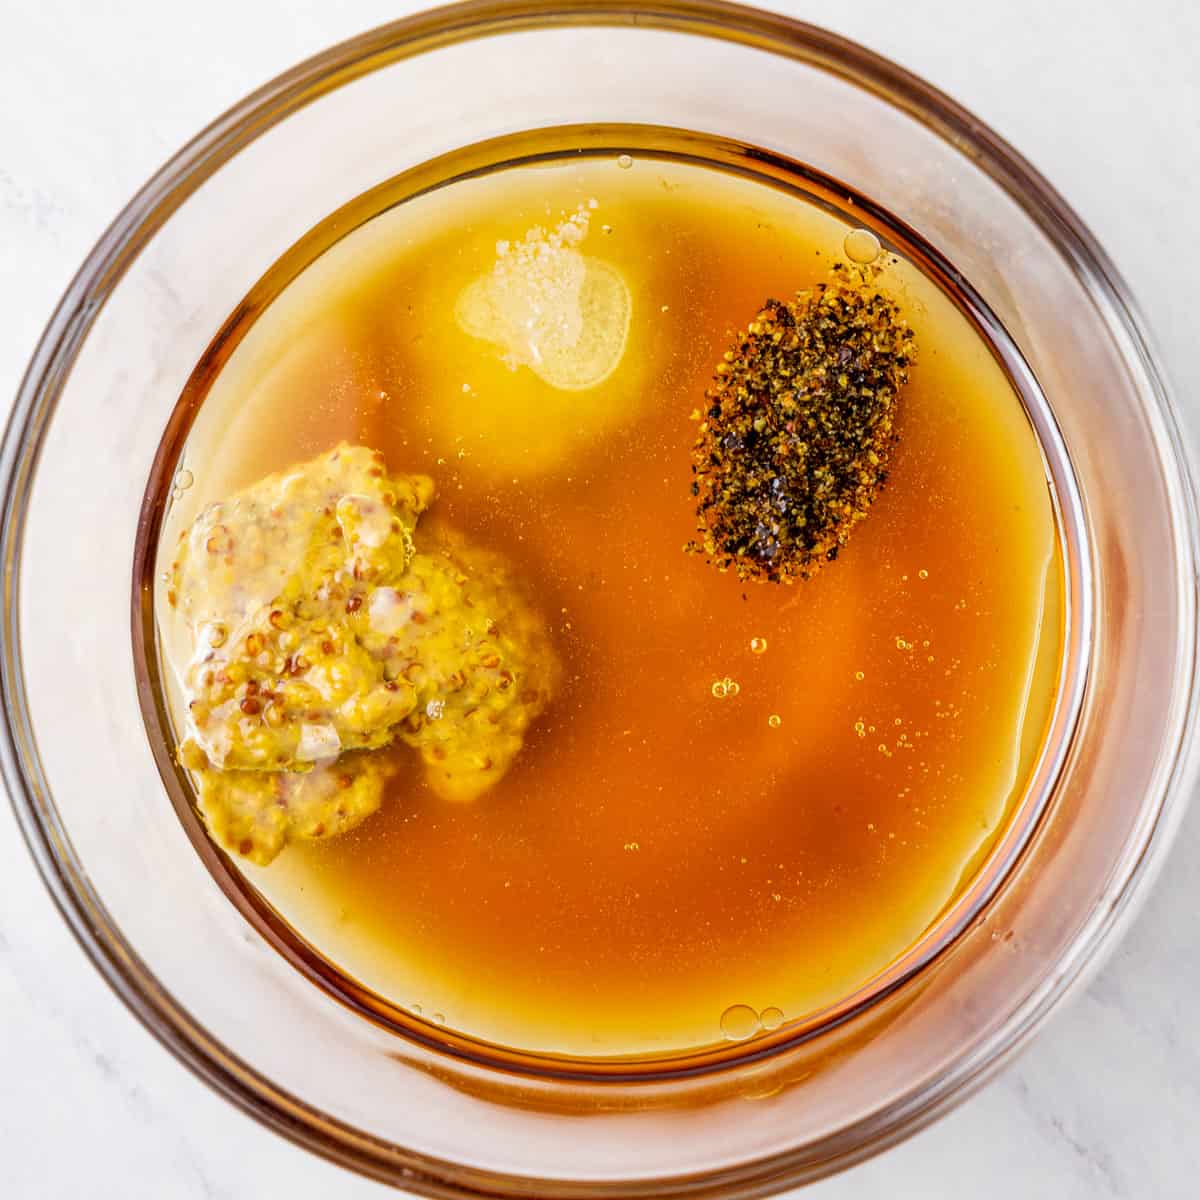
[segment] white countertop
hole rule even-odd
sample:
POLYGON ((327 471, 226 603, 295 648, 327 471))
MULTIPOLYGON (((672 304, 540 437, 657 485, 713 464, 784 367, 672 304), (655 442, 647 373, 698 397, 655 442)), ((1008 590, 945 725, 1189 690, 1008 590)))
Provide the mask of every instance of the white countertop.
MULTIPOLYGON (((847 33, 928 77, 987 120, 1037 164, 1092 226, 1129 280, 1158 338, 1192 432, 1200 431, 1200 316, 1193 293, 1200 271, 1200 7, 1191 0, 1018 0, 989 4, 947 0, 801 0, 776 7, 847 33)), ((378 0, 214 0, 186 5, 150 0, 81 4, 74 0, 0 0, 0 405, 7 405, 41 328, 80 260, 136 187, 193 133, 259 83, 324 46, 419 6, 378 0)), ((1200 872, 1200 811, 1196 806, 1141 917, 1100 975, 997 1080, 950 1116, 901 1147, 807 1193, 816 1200, 1052 1198, 1179 1198, 1200 1195, 1200 872)), ((51 905, 10 816, 0 809, 0 1197, 105 1200, 233 1200, 384 1197, 397 1194, 351 1176, 275 1137, 217 1097, 160 1048, 99 980, 51 905)))

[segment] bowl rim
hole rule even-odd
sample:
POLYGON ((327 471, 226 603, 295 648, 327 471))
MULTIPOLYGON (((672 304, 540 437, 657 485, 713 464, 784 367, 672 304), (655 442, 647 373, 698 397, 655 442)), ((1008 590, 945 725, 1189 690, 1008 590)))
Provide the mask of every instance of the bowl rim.
POLYGON ((354 1171, 428 1195, 444 1197, 511 1195, 752 1196, 832 1173, 894 1144, 928 1124, 986 1082, 1111 948, 1165 857, 1197 775, 1197 707, 1188 703, 1196 684, 1196 579, 1178 574, 1181 641, 1178 656, 1188 680, 1169 717, 1174 754, 1155 773, 1155 804, 1126 848, 1108 887, 1050 980, 1030 995, 999 1032, 955 1062, 932 1096, 917 1088, 830 1136, 843 1143, 812 1170, 813 1144, 796 1147, 706 1174, 582 1185, 488 1172, 408 1151, 338 1122, 283 1091, 226 1050, 160 984, 124 938, 86 878, 41 775, 24 694, 18 621, 19 571, 26 509, 42 443, 65 379, 98 313, 131 264, 175 210, 245 144, 318 97, 378 68, 437 48, 514 31, 569 27, 630 27, 671 31, 738 43, 805 63, 877 95, 959 149, 1005 190, 1051 240, 1106 309, 1107 322, 1124 337, 1155 402, 1151 417, 1173 514, 1175 542, 1184 560, 1200 561, 1200 533, 1187 447, 1163 374, 1129 290, 1092 234, 1052 186, 1012 147, 959 104, 906 69, 844 37, 788 17, 714 0, 607 0, 603 3, 571 3, 567 0, 470 0, 403 18, 337 44, 274 78, 220 116, 165 163, 124 207, 90 252, 50 317, 18 389, 0 448, 0 554, 7 584, 0 637, 0 771, 25 841, 56 906, 93 965, 142 1024, 180 1061, 239 1108, 298 1144, 354 1171), (846 1135, 869 1124, 871 1134, 845 1149, 846 1135))

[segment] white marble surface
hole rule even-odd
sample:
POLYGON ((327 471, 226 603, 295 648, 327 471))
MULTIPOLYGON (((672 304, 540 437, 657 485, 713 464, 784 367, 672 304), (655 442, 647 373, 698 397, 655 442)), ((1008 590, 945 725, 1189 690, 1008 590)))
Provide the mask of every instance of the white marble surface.
MULTIPOLYGON (((1191 427, 1200 430, 1200 320, 1192 292, 1200 271, 1200 9, 1192 0, 1011 0, 1005 4, 966 4, 958 0, 800 0, 777 7, 848 33, 910 66, 961 99, 1030 156, 1090 222, 1139 295, 1172 371, 1191 427)), ((208 0, 204 3, 0 0, 0 404, 7 404, 41 327, 79 261, 133 190, 185 139, 256 84, 328 44, 417 6, 373 0, 339 5, 323 0, 208 0)), ((1091 986, 990 1087, 936 1126, 888 1154, 806 1193, 820 1200, 887 1198, 1180 1198, 1200 1195, 1200 924, 1200 805, 1193 811, 1154 894, 1126 940, 1091 986)), ((386 1189, 350 1176, 271 1135, 209 1092, 146 1034, 95 975, 53 910, 8 813, 0 811, 0 1197, 253 1200, 263 1196, 381 1198, 386 1189)))

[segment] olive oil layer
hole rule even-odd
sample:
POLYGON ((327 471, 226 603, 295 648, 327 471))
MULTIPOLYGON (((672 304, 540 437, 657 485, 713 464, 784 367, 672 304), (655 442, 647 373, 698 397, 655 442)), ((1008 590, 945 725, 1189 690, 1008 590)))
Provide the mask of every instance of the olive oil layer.
POLYGON ((952 900, 1018 803, 1051 706, 1057 674, 1061 595, 1055 524, 1039 446, 1014 389, 966 317, 911 264, 887 257, 879 281, 915 332, 921 352, 901 401, 888 483, 834 565, 795 585, 742 583, 683 551, 696 526, 689 467, 697 409, 729 339, 765 302, 825 280, 852 224, 794 193, 697 164, 641 156, 624 169, 613 155, 495 171, 380 212, 304 270, 257 319, 210 387, 185 453, 195 482, 171 508, 164 543, 207 502, 346 439, 385 452, 391 471, 429 473, 439 488, 431 515, 506 557, 548 619, 564 669, 563 685, 504 781, 473 804, 450 804, 427 789, 416 757, 400 752, 381 810, 353 833, 324 844, 294 844, 269 868, 239 867, 297 931, 350 978, 463 1033, 520 1049, 580 1055, 654 1054, 720 1042, 722 1013, 735 1004, 799 1019, 849 994, 911 947, 952 900), (497 247, 581 209, 590 214, 580 250, 614 267, 630 290, 629 333, 620 366, 592 389, 560 390, 463 330, 454 315, 459 296, 494 265, 497 247))

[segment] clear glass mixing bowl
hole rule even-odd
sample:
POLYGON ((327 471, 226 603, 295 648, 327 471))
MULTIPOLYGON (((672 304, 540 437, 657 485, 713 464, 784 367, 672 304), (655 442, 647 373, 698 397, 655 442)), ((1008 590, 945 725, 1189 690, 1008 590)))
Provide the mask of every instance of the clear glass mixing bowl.
POLYGON ((1067 206, 1014 151, 946 97, 877 56, 816 28, 729 5, 666 0, 654 5, 479 3, 431 12, 370 33, 307 62, 249 97, 178 154, 135 197, 89 256, 49 324, 21 388, 2 448, 4 604, 0 761, 21 827, 59 907, 99 970, 153 1033, 223 1094, 281 1133, 361 1172, 435 1196, 753 1196, 817 1178, 887 1146, 963 1098, 1021 1044, 1112 944, 1168 846, 1195 777, 1195 512, 1187 458, 1158 369, 1113 266, 1067 206), (604 121, 696 129, 809 164, 895 213, 970 282, 1019 347, 1054 410, 1048 452, 1069 454, 1079 494, 1065 497, 1070 613, 1064 692, 1079 719, 1058 724, 1043 762, 1048 799, 1030 836, 999 864, 1001 886, 946 938, 940 952, 834 1024, 714 1071, 620 1079, 502 1069, 380 1027, 313 985, 260 936, 214 882, 169 804, 142 721, 130 631, 130 589, 142 494, 165 426, 185 381, 216 330, 272 262, 330 212, 389 177, 459 147, 521 130, 604 121))

